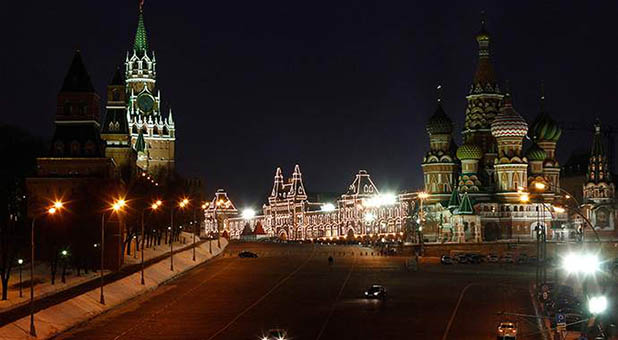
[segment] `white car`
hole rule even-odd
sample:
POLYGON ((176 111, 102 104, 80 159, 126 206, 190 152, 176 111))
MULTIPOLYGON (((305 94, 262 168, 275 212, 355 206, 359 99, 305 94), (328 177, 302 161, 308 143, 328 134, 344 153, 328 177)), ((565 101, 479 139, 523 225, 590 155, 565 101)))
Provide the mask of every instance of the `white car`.
POLYGON ((287 331, 283 329, 272 329, 268 331, 267 335, 263 336, 262 336, 261 340, 288 340, 287 333, 287 331))
POLYGON ((497 339, 504 340, 515 340, 517 335, 517 327, 515 323, 511 322, 502 322, 498 325, 497 334, 497 339))

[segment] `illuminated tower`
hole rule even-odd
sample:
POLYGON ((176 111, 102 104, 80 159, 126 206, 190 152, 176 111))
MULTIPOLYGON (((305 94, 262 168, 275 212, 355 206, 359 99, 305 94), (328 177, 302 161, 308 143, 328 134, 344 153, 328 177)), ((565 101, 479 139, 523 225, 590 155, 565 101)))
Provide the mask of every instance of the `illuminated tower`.
POLYGON ((126 112, 126 90, 124 77, 124 73, 118 68, 115 73, 111 82, 107 88, 107 95, 105 120, 101 129, 101 138, 106 141, 105 156, 109 158, 113 158, 115 163, 120 169, 124 178, 128 178, 134 173, 136 162, 136 153, 130 142, 131 136, 130 136, 126 112))
POLYGON ((467 97, 467 104, 463 134, 463 138, 465 143, 478 145, 483 152, 483 156, 479 163, 478 173, 485 185, 491 185, 493 178, 493 166, 496 155, 496 143, 494 138, 491 133, 491 124, 498 113, 503 96, 500 91, 491 60, 490 47, 490 36, 485 27, 485 21, 482 17, 481 25, 481 29, 476 38, 478 45, 478 60, 476 72, 467 97))
POLYGON ((504 104, 500 111, 491 124, 491 131, 493 135, 497 140, 498 148, 498 156, 495 161, 494 165, 497 185, 496 189, 497 193, 505 198, 518 201, 519 199, 517 192, 520 188, 526 189, 528 180, 527 173, 528 164, 527 160, 522 153, 522 142, 528 130, 528 125, 521 115, 513 108, 511 96, 507 93, 504 99, 504 104))
POLYGON ((446 200, 450 197, 456 177, 458 167, 455 161, 454 153, 456 146, 452 138, 453 126, 451 119, 447 116, 441 105, 441 99, 438 97, 438 104, 435 112, 429 119, 425 129, 429 135, 430 149, 423 159, 422 166, 424 175, 425 191, 430 194, 428 202, 436 201, 435 202, 446 200))
POLYGON ((552 119, 545 109, 545 98, 544 94, 541 94, 541 110, 539 114, 531 125, 531 132, 533 140, 539 147, 545 151, 545 157, 542 163, 543 168, 542 171, 543 176, 550 185, 549 191, 552 191, 557 194, 560 193, 560 184, 559 180, 560 174, 560 166, 555 156, 556 145, 561 135, 562 131, 558 123, 552 119))
POLYGON ((175 165, 175 126, 171 109, 165 117, 163 113, 160 91, 156 87, 156 59, 154 51, 149 50, 142 8, 140 4, 137 29, 132 51, 128 52, 125 61, 125 70, 127 102, 127 118, 130 127, 131 143, 135 147, 141 132, 145 144, 141 155, 146 155, 147 159, 138 161, 138 166, 143 170, 157 177, 167 177, 173 173, 175 165))

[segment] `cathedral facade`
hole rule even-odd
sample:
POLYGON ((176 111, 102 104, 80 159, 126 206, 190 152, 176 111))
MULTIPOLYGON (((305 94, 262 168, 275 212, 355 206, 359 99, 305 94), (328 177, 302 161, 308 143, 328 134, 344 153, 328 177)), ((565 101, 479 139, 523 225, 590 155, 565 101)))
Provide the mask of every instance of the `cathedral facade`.
POLYGON ((465 113, 464 128, 461 132, 462 145, 456 146, 453 134, 453 124, 441 105, 440 98, 435 112, 429 119, 426 129, 429 136, 429 150, 423 160, 424 186, 427 193, 428 214, 434 225, 425 230, 437 235, 436 239, 443 242, 468 242, 535 239, 540 227, 552 238, 573 237, 567 225, 567 215, 560 209, 555 209, 553 203, 560 198, 560 167, 555 155, 556 145, 561 133, 560 127, 544 109, 542 96, 540 113, 531 125, 515 110, 511 94, 500 86, 492 64, 490 45, 491 37, 483 24, 476 38, 478 49, 477 67, 470 86, 465 113), (524 148, 525 139, 530 139, 529 147, 524 148))

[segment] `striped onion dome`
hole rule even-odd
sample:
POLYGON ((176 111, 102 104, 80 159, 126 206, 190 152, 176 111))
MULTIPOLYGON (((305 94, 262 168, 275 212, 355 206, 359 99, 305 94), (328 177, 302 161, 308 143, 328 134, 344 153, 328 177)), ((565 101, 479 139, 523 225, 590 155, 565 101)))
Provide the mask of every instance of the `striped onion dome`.
POLYGON ((463 160, 480 160, 483 156, 483 151, 480 146, 470 143, 465 143, 457 149, 456 155, 458 159, 463 160))
POLYGON ((547 154, 545 150, 538 145, 537 143, 533 143, 530 148, 526 151, 526 154, 525 154, 529 161, 543 161, 547 158, 547 154))
POLYGON ((557 142, 561 135, 562 130, 557 122, 553 119, 546 113, 542 111, 539 115, 531 125, 531 131, 535 140, 540 141, 550 141, 557 142))
POLYGON ((504 137, 514 137, 523 138, 526 134, 528 130, 528 125, 522 116, 513 108, 510 94, 507 93, 504 99, 504 105, 491 124, 491 132, 493 136, 497 138, 504 137))

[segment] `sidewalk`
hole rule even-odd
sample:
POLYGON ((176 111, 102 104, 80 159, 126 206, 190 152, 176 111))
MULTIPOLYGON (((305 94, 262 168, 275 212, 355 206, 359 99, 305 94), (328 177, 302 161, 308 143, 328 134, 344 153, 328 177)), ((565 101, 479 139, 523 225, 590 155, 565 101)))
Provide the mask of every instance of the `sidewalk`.
MULTIPOLYGON (((34 288, 35 294, 35 303, 39 300, 75 287, 80 285, 100 278, 100 271, 89 271, 87 275, 82 272, 79 277, 72 267, 66 277, 66 283, 61 282, 62 269, 60 265, 56 274, 56 281, 54 285, 51 284, 51 275, 49 264, 45 263, 36 263, 34 272, 35 284, 34 288)), ((13 268, 9 282, 8 300, 0 300, 0 313, 6 313, 16 308, 22 307, 30 303, 30 287, 29 283, 30 277, 30 263, 23 263, 22 268, 23 296, 19 298, 19 268, 13 268)), ((145 262, 155 258, 169 254, 170 248, 169 244, 162 244, 154 248, 144 248, 144 258, 145 262)), ((190 233, 181 232, 180 241, 174 242, 174 251, 192 246, 192 237, 190 233)), ((125 255, 123 268, 140 263, 141 259, 141 253, 134 254, 132 249, 132 256, 125 255)), ((110 274, 110 270, 104 270, 104 276, 110 274)), ((196 237, 196 243, 200 241, 199 237, 196 237)))
MULTIPOLYGON (((218 255, 224 250, 228 243, 227 239, 221 239, 221 249, 217 247, 217 241, 215 240, 205 242, 196 247, 196 261, 192 261, 193 249, 188 249, 174 255, 174 272, 170 271, 169 262, 164 260, 151 265, 145 269, 145 285, 140 284, 141 275, 139 271, 104 286, 106 305, 99 304, 100 290, 97 288, 53 306, 35 313, 35 324, 39 340, 51 337, 69 329, 137 296, 145 293, 172 279, 178 275, 218 255), (212 242, 212 254, 209 253, 210 246, 208 242, 212 242)), ((0 328, 0 339, 29 339, 29 315, 0 328)))

